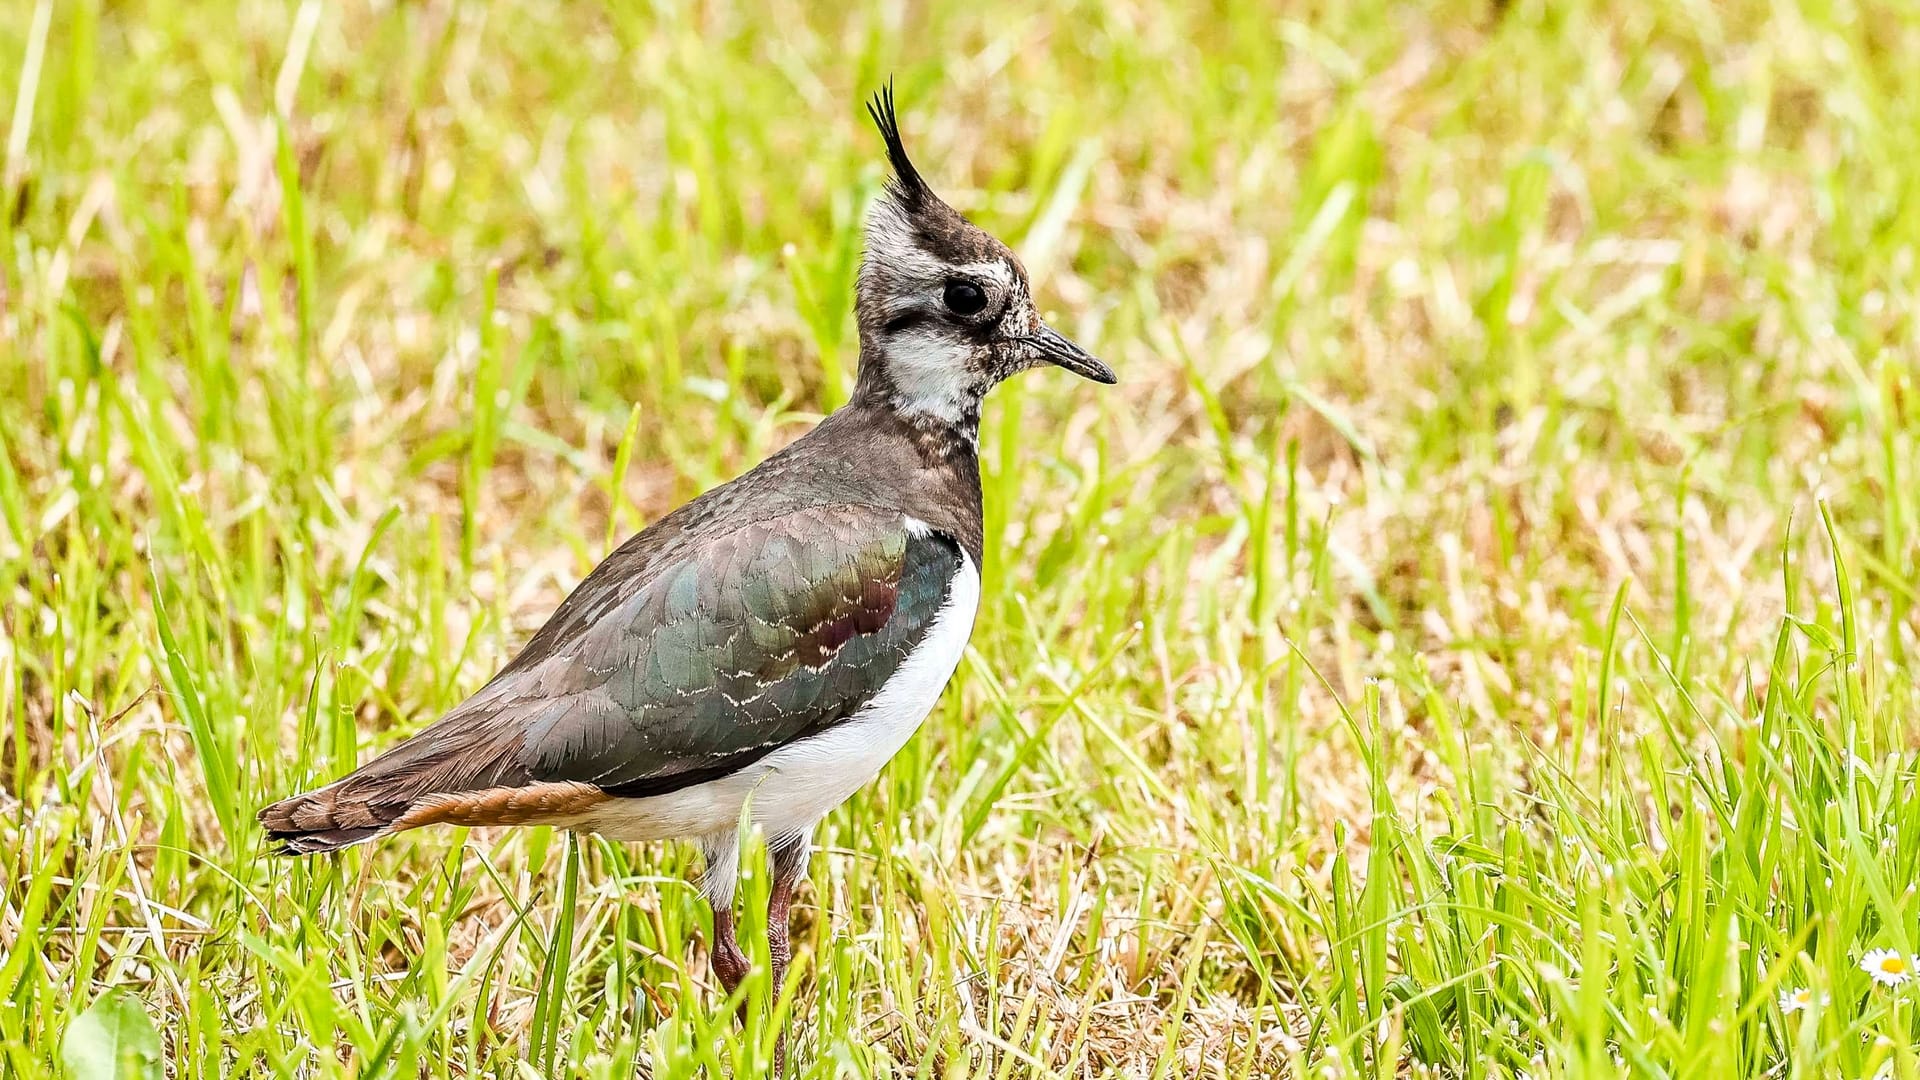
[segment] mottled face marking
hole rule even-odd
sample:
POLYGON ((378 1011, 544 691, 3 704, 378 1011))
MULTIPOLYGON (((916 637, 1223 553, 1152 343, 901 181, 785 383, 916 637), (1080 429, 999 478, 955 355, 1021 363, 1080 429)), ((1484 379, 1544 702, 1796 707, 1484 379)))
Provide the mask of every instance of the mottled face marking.
POLYGON ((1112 371, 1039 320, 1024 268, 1005 244, 966 220, 931 191, 905 156, 888 90, 869 107, 887 143, 895 177, 867 216, 866 253, 859 272, 856 307, 862 341, 860 387, 905 417, 951 426, 973 439, 981 399, 998 382, 1019 371, 1045 363, 1055 363, 1097 381, 1113 382, 1112 371))
POLYGON ((864 357, 870 354, 884 365, 894 405, 904 414, 927 416, 951 424, 966 424, 976 416, 979 400, 998 381, 1039 361, 1007 346, 1009 334, 1025 333, 1037 320, 1023 272, 998 241, 955 216, 956 232, 987 252, 943 250, 939 237, 923 235, 892 199, 882 199, 869 217, 869 250, 860 275, 860 308, 864 357))

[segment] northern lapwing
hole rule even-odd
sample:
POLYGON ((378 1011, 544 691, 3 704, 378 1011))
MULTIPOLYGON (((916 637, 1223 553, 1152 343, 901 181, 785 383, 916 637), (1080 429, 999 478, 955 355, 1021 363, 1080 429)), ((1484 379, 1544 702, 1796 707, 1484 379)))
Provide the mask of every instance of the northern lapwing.
POLYGON ((742 815, 763 831, 770 851, 769 954, 777 993, 789 958, 788 905, 807 868, 815 824, 875 776, 916 731, 955 670, 973 627, 980 591, 982 500, 976 445, 980 402, 994 385, 1021 370, 1050 363, 1102 384, 1116 382, 1112 369, 1039 319, 1023 265, 1006 245, 968 221, 931 191, 903 149, 890 87, 868 103, 895 174, 869 212, 855 298, 861 360, 850 402, 761 465, 683 505, 622 544, 575 589, 513 659, 479 691, 420 732, 346 777, 263 808, 258 819, 287 854, 321 853, 423 825, 553 825, 624 840, 693 839, 705 850, 704 894, 713 909, 712 971, 731 994, 749 969, 735 936, 734 898, 742 815))

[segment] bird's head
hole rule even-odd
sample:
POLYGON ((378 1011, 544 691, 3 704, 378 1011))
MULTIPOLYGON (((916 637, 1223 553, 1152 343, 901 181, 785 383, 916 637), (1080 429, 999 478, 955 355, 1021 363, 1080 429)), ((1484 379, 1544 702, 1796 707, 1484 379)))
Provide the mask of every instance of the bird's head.
POLYGON ((903 147, 889 87, 869 102, 869 110, 885 142, 894 176, 867 216, 865 254, 859 272, 856 307, 861 342, 860 381, 862 392, 880 395, 901 414, 966 425, 977 421, 979 402, 992 387, 1015 372, 1051 363, 1102 384, 1116 382, 1112 369, 1042 321, 1034 305, 1025 268, 1007 245, 968 221, 936 195, 918 173, 903 147))

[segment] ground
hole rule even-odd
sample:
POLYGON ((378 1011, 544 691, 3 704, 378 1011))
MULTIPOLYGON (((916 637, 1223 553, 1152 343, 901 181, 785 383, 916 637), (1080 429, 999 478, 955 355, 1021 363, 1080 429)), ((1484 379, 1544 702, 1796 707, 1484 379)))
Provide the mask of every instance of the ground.
POLYGON ((328 859, 273 858, 251 816, 260 804, 364 762, 480 685, 617 539, 791 439, 846 396, 858 355, 849 311, 862 212, 885 172, 860 100, 894 75, 908 143, 933 184, 1024 256, 1044 310, 1121 372, 1111 391, 1043 370, 1001 388, 982 423, 988 563, 978 631, 950 691, 906 752, 825 826, 796 922, 795 1075, 811 1077, 1830 1076, 1917 1075, 1914 986, 1887 969, 1920 948, 1920 685, 1920 356, 1914 324, 1920 233, 1920 13, 1898 1, 1182 5, 836 4, 284 3, 0 3, 0 1039, 0 1074, 38 1080, 150 1016, 168 1076, 750 1076, 765 1068, 775 1025, 719 1007, 692 851, 528 832, 428 830, 328 859))

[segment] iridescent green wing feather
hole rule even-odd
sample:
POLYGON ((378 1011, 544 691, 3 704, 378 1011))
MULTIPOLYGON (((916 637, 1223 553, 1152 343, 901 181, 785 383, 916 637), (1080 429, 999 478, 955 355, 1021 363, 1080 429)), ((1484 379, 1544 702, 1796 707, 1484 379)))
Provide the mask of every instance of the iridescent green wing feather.
POLYGON ((949 584, 961 566, 960 550, 950 537, 908 528, 904 516, 866 506, 811 508, 746 526, 692 548, 544 658, 516 668, 473 702, 522 727, 518 759, 532 779, 585 781, 631 797, 663 793, 729 773, 790 742, 847 720, 874 696, 918 644, 945 602, 949 584))

